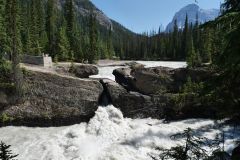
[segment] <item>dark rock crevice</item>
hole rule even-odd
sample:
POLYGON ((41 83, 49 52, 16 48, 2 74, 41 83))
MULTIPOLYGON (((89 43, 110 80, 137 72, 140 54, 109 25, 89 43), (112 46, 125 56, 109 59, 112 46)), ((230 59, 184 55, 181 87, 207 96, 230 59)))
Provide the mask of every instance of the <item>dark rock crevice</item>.
POLYGON ((100 106, 107 106, 113 103, 112 102, 111 96, 108 89, 106 84, 102 78, 99 82, 101 83, 103 87, 103 91, 99 98, 98 102, 100 106))

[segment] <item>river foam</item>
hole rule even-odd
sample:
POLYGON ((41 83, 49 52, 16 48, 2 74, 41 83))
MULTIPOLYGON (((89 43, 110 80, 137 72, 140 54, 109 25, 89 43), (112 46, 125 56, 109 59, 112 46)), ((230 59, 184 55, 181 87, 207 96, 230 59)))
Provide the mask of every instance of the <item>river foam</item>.
POLYGON ((23 160, 114 160, 147 160, 151 158, 148 155, 155 152, 154 147, 158 146, 166 148, 171 148, 182 141, 172 141, 169 137, 174 134, 181 132, 188 127, 196 130, 199 135, 213 139, 216 135, 222 131, 225 131, 226 135, 226 150, 231 151, 234 146, 235 139, 240 135, 239 130, 234 130, 228 126, 217 128, 217 123, 211 120, 193 119, 169 123, 163 123, 163 121, 149 118, 147 119, 135 119, 124 118, 120 110, 119 110, 113 106, 109 106, 105 107, 100 107, 96 112, 95 116, 91 119, 89 123, 83 123, 71 126, 65 127, 38 128, 16 127, 8 127, 0 128, 0 139, 8 144, 12 145, 13 152, 19 154, 18 160, 23 160))

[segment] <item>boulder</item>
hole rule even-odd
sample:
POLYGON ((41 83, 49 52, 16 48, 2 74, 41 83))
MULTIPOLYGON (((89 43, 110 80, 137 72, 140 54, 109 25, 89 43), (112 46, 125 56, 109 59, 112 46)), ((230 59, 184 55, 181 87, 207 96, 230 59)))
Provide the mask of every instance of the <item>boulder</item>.
POLYGON ((103 91, 103 88, 100 82, 95 80, 86 80, 56 75, 48 73, 36 72, 29 72, 28 70, 25 76, 25 88, 24 103, 16 105, 9 105, 3 109, 5 110, 0 111, 0 125, 13 125, 36 126, 55 126, 70 125, 82 122, 86 122, 93 116, 98 107, 99 98, 103 91))
POLYGON ((140 93, 149 95, 154 94, 164 93, 171 89, 172 83, 173 81, 171 77, 171 73, 172 69, 168 68, 161 67, 155 68, 149 68, 137 67, 133 69, 127 68, 120 68, 113 71, 114 77, 115 75, 116 82, 123 86, 128 90, 131 91, 140 92, 140 93))
POLYGON ((232 160, 240 160, 240 145, 238 145, 232 152, 232 160))
POLYGON ((134 79, 135 80, 133 84, 134 88, 141 93, 149 95, 153 94, 157 94, 164 93, 168 92, 168 90, 171 90, 173 80, 171 76, 172 72, 172 69, 163 67, 157 67, 155 68, 137 68, 132 70, 130 74, 134 79))
POLYGON ((188 77, 190 77, 193 82, 198 82, 205 81, 216 75, 212 72, 204 68, 191 69, 185 68, 175 69, 164 67, 159 67, 147 68, 141 67, 137 67, 132 69, 126 68, 122 68, 114 70, 113 73, 115 76, 116 80, 120 85, 124 86, 127 90, 132 91, 136 91, 142 93, 142 94, 151 95, 167 93, 178 93, 180 88, 184 87, 183 86, 187 81, 188 77))
POLYGON ((81 78, 89 78, 89 76, 93 75, 97 75, 99 72, 97 67, 93 65, 83 64, 81 65, 74 65, 70 67, 69 72, 75 74, 76 77, 81 78))
POLYGON ((197 68, 192 69, 188 68, 182 68, 176 69, 174 70, 173 79, 176 81, 174 82, 179 82, 183 83, 187 81, 188 77, 190 77, 192 81, 196 82, 205 81, 214 76, 216 76, 216 73, 215 73, 207 68, 205 67, 199 67, 197 68))
POLYGON ((140 93, 134 92, 129 92, 123 87, 117 83, 113 81, 109 80, 103 80, 102 82, 106 89, 111 100, 111 104, 120 109, 125 117, 136 118, 143 118, 150 117, 159 118, 159 115, 158 108, 155 107, 150 96, 144 95, 140 93))
POLYGON ((115 81, 125 88, 126 89, 132 91, 137 91, 135 87, 134 86, 134 81, 135 81, 134 77, 132 77, 130 73, 131 73, 131 69, 129 68, 118 68, 120 69, 115 69, 113 72, 114 77, 115 75, 115 81))
POLYGON ((132 69, 140 68, 144 68, 145 66, 145 65, 138 63, 134 61, 132 62, 126 63, 126 65, 130 67, 132 69))
POLYGON ((56 64, 55 66, 55 70, 58 74, 62 75, 73 76, 74 78, 75 74, 70 72, 69 71, 71 66, 69 65, 60 64, 62 65, 58 64, 56 64))

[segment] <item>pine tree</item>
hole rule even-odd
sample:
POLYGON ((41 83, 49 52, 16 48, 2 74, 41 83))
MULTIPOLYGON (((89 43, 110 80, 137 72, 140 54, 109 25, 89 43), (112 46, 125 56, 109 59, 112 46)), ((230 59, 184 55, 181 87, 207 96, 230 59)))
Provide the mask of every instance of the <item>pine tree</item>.
POLYGON ((48 43, 47 48, 48 48, 48 52, 53 58, 56 54, 56 39, 57 29, 56 25, 57 17, 56 18, 57 14, 56 4, 57 4, 56 0, 48 0, 47 3, 47 8, 46 25, 46 30, 48 39, 48 43))
POLYGON ((48 42, 46 30, 46 21, 45 16, 44 1, 40 0, 36 0, 36 4, 37 8, 36 6, 37 19, 37 23, 36 23, 38 27, 38 41, 40 46, 41 52, 45 52, 46 50, 47 44, 48 42))
MULTIPOLYGON (((5 18, 4 20, 5 16, 4 18, 5 10, 5 4, 6 6, 5 2, 7 1, 3 0, 0 0, 0 56, 4 51, 6 41, 6 37, 5 22, 5 18)), ((1 59, 1 55, 0 57, 1 59)))
POLYGON ((172 47, 172 58, 175 59, 179 56, 177 55, 178 49, 178 29, 177 20, 175 20, 174 23, 174 30, 172 36, 172 44, 173 42, 172 47))
POLYGON ((75 18, 74 11, 74 7, 73 0, 66 0, 65 5, 65 17, 67 25, 67 33, 71 47, 72 49, 73 43, 73 39, 74 23, 75 18))
POLYGON ((200 48, 200 54, 202 58, 202 61, 205 63, 212 63, 212 56, 211 56, 213 51, 212 48, 212 35, 210 29, 204 29, 201 34, 200 45, 199 50, 200 48))
POLYGON ((91 10, 89 21, 89 52, 88 59, 89 63, 93 64, 96 59, 97 52, 98 50, 97 46, 99 45, 97 45, 98 39, 98 33, 97 29, 96 16, 94 12, 92 11, 91 10))
POLYGON ((87 42, 87 39, 83 39, 82 32, 82 28, 81 30, 80 24, 79 26, 76 22, 75 25, 73 33, 72 46, 72 50, 74 54, 74 60, 78 62, 83 62, 84 57, 83 48, 84 50, 84 45, 83 41, 85 41, 86 40, 87 42))
POLYGON ((112 41, 112 27, 110 26, 108 30, 107 43, 107 52, 108 58, 111 58, 115 55, 113 46, 112 41))
POLYGON ((61 61, 65 61, 69 59, 70 53, 68 52, 71 52, 70 49, 69 41, 68 40, 66 30, 66 26, 65 24, 59 29, 58 38, 58 59, 61 61))
POLYGON ((183 133, 176 134, 172 136, 171 135, 171 139, 177 140, 175 139, 180 138, 186 139, 183 145, 179 145, 175 147, 168 149, 157 148, 157 150, 159 150, 161 152, 159 156, 151 156, 153 160, 161 159, 162 160, 167 160, 171 159, 176 160, 191 160, 208 159, 209 157, 208 153, 207 152, 203 147, 203 145, 210 146, 215 146, 213 145, 208 143, 209 140, 206 138, 200 138, 195 136, 193 131, 191 128, 187 128, 183 133))
MULTIPOLYGON (((192 32, 190 31, 187 36, 186 49, 186 58, 188 66, 188 67, 193 68, 191 67, 196 67, 197 63, 198 63, 197 61, 197 57, 194 46, 193 41, 193 39, 192 32)), ((192 26, 192 24, 190 29, 191 31, 192 29, 191 30, 192 26)))
POLYGON ((9 145, 4 144, 6 143, 1 142, 0 145, 0 159, 3 160, 11 160, 15 159, 18 155, 13 154, 11 150, 10 149, 11 146, 9 145))
POLYGON ((186 57, 187 51, 188 53, 187 48, 187 44, 188 46, 187 41, 189 41, 188 37, 189 39, 189 27, 188 20, 188 16, 186 13, 185 23, 183 33, 182 45, 182 49, 183 57, 186 57))
POLYGON ((28 38, 29 48, 30 46, 28 53, 32 54, 33 55, 40 55, 41 53, 41 48, 39 46, 39 33, 40 28, 38 20, 37 9, 39 7, 37 3, 39 0, 31 0, 30 3, 30 18, 31 20, 29 26, 29 40, 28 38))
POLYGON ((20 15, 19 13, 20 17, 21 26, 20 28, 21 38, 23 49, 23 53, 28 54, 28 53, 30 49, 30 44, 29 31, 30 15, 30 6, 29 1, 21 1, 19 2, 20 8, 20 15))
POLYGON ((200 36, 199 21, 198 14, 196 14, 196 21, 193 28, 193 36, 194 46, 196 50, 196 52, 200 52, 199 51, 200 46, 199 48, 200 40, 200 36))
POLYGON ((7 0, 6 3, 6 11, 5 9, 6 20, 7 36, 9 53, 11 53, 12 57, 12 58, 13 78, 16 90, 16 102, 18 102, 21 100, 23 93, 23 77, 22 72, 20 68, 20 64, 19 63, 20 59, 19 55, 21 51, 21 45, 19 28, 19 24, 18 5, 18 0, 7 0))

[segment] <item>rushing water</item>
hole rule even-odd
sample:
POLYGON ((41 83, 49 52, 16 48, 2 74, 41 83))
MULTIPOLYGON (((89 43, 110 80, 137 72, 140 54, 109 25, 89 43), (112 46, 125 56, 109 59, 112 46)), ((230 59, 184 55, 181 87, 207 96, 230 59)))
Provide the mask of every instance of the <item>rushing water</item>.
MULTIPOLYGON (((187 66, 186 62, 177 62, 161 61, 135 61, 142 64, 146 66, 144 67, 155 67, 160 66, 174 68, 183 68, 187 66)), ((99 74, 97 75, 91 76, 91 78, 107 78, 113 80, 115 80, 115 78, 113 74, 112 75, 113 70, 117 69, 118 68, 123 68, 123 66, 101 66, 103 67, 99 67, 99 74)))
MULTIPOLYGON (((180 141, 172 141, 169 137, 173 134, 181 132, 188 127, 197 130, 197 133, 203 136, 214 139, 215 135, 222 132, 216 128, 217 124, 213 120, 192 119, 165 124, 160 120, 150 119, 130 119, 124 118, 121 112, 113 106, 106 107, 99 107, 95 115, 88 124, 84 123, 66 127, 40 128, 12 127, 0 128, 0 136, 2 140, 11 145, 14 152, 19 154, 18 160, 146 160, 150 159, 149 154, 154 153, 154 147, 157 146, 168 148, 180 143, 180 141)), ((230 151, 234 145, 234 141, 239 132, 233 132, 232 128, 227 126, 220 129, 226 131, 226 149, 230 151)))
MULTIPOLYGON (((89 123, 83 123, 65 127, 38 128, 18 127, 8 127, 0 128, 0 139, 8 144, 12 145, 13 152, 19 154, 18 160, 146 160, 151 159, 148 155, 157 151, 153 149, 157 146, 165 148, 169 148, 183 142, 179 141, 172 141, 169 137, 174 134, 178 133, 189 127, 197 131, 199 135, 212 139, 214 139, 217 134, 225 130, 226 138, 226 150, 231 151, 234 146, 234 141, 240 135, 240 131, 228 126, 218 128, 218 123, 211 120, 196 119, 192 119, 174 122, 166 124, 162 120, 150 119, 133 119, 123 118, 121 111, 112 106, 105 107, 99 107, 94 116, 89 123)), ((109 78, 114 67, 110 67, 100 71, 99 77, 109 78)), ((151 67, 154 63, 150 62, 148 67, 151 67)))

